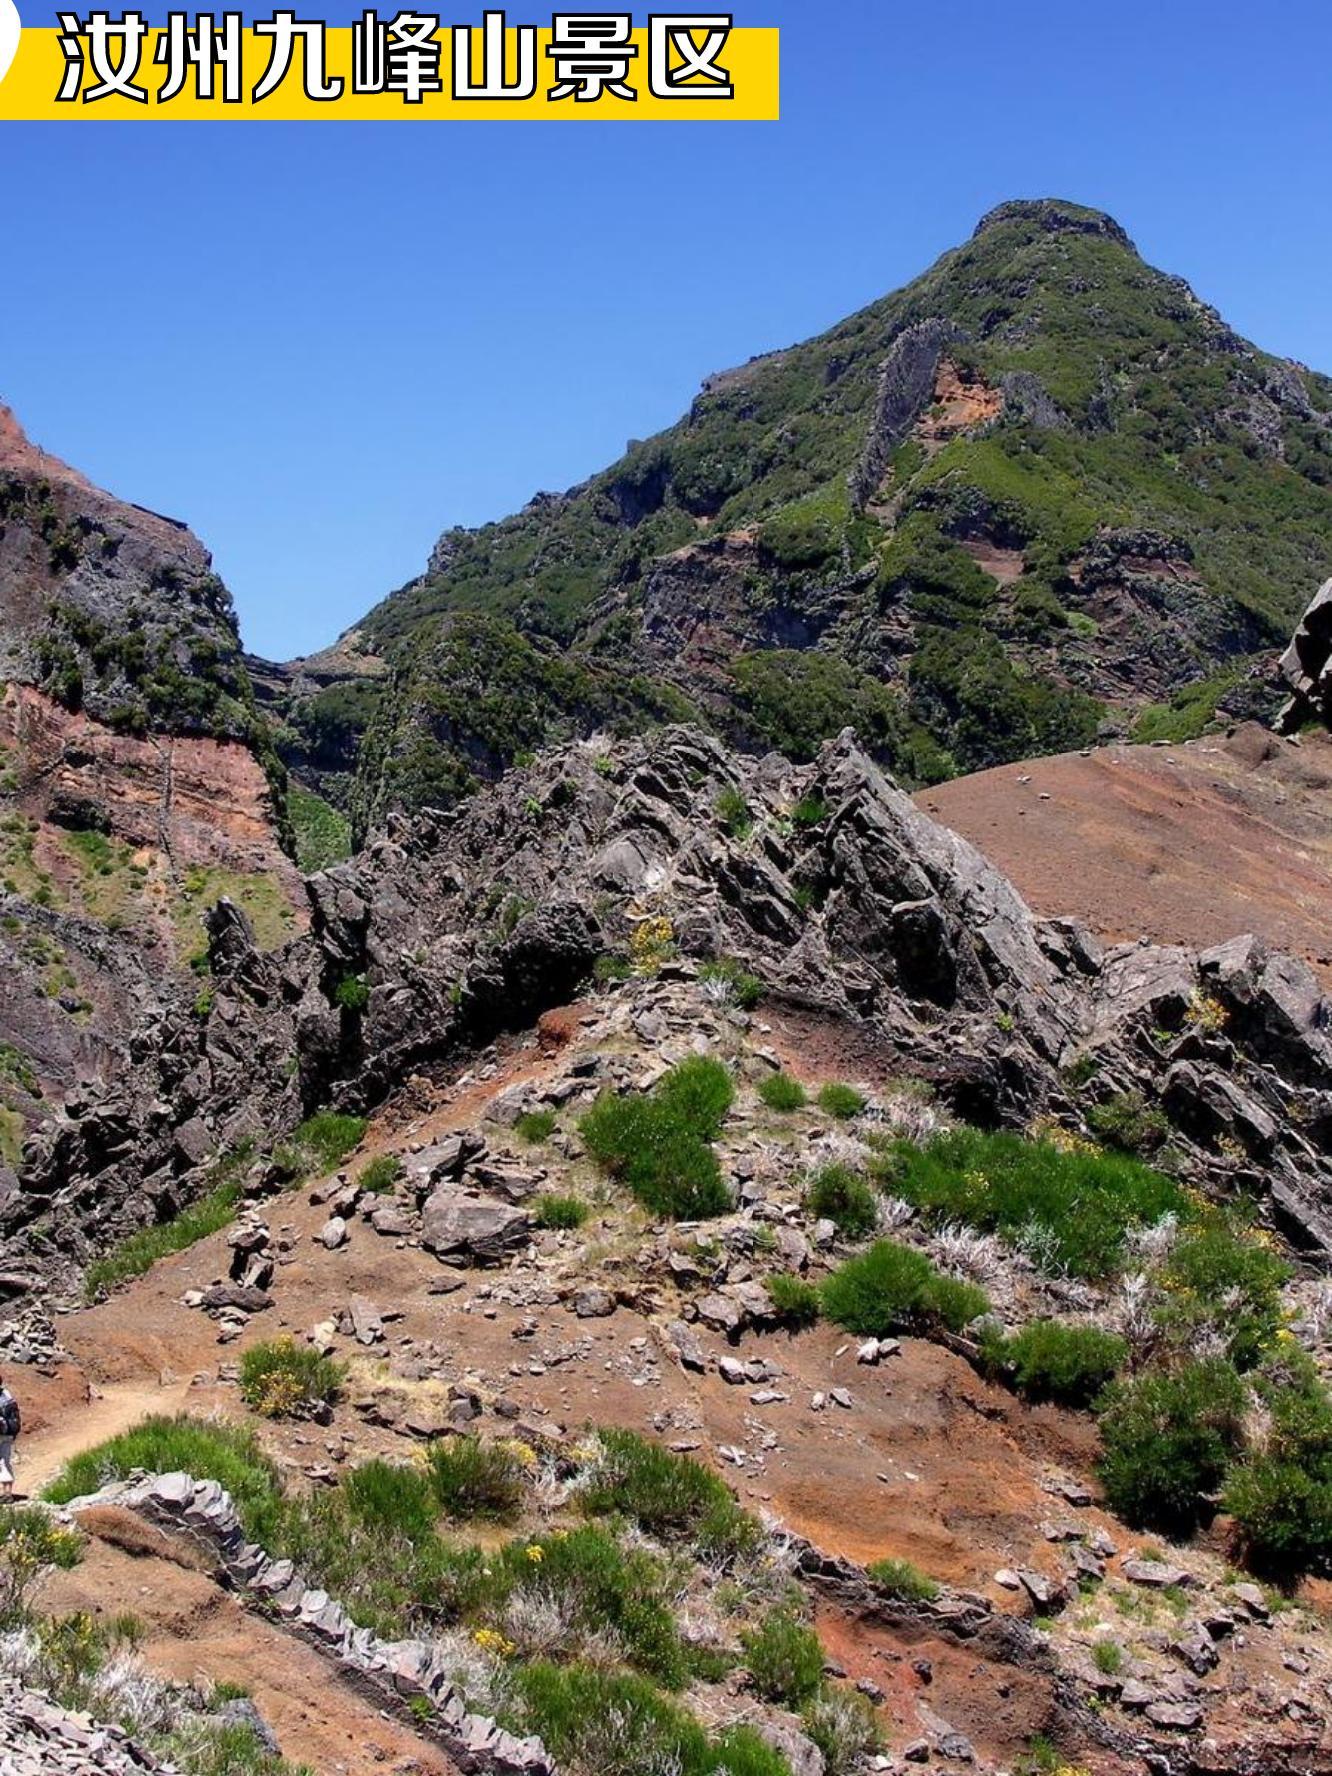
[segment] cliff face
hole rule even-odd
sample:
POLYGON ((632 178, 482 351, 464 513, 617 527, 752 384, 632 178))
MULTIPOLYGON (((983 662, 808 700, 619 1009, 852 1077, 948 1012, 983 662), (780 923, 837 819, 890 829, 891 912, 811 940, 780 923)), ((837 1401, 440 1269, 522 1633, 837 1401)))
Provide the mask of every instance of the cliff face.
POLYGON ((12 1170, 24 1132, 50 1116, 66 1089, 107 1081, 123 1068, 131 1030, 179 980, 206 991, 191 969, 204 948, 201 913, 224 892, 249 906, 267 943, 281 942, 304 926, 304 893, 281 843, 285 822, 282 776, 243 666, 230 600, 201 543, 181 524, 119 501, 28 441, 8 409, 0 408, 0 844, 0 962, 8 984, 0 1011, 0 1191, 12 1170))
POLYGON ((0 407, 0 671, 6 678, 40 686, 66 705, 126 732, 187 731, 250 737, 253 701, 243 667, 230 596, 211 568, 211 556, 185 525, 116 499, 91 485, 82 475, 29 442, 10 409, 0 407))

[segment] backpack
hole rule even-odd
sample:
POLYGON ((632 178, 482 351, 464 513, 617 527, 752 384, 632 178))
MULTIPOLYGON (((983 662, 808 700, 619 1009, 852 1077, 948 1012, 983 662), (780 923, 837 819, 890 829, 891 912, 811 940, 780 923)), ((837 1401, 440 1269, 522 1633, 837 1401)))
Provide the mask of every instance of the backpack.
POLYGON ((15 1439, 21 1432, 21 1414, 17 1400, 9 1393, 0 1394, 0 1435, 15 1439))

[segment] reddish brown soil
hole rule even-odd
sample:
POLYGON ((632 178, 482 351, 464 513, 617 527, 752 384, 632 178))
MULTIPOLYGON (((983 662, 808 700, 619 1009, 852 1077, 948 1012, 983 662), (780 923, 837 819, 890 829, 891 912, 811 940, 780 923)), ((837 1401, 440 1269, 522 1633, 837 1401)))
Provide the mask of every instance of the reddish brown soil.
MULTIPOLYGON (((0 701, 0 741, 17 745, 22 766, 18 800, 24 812, 42 821, 57 801, 94 806, 107 817, 109 833, 139 850, 166 851, 177 869, 211 865, 247 873, 262 872, 279 884, 288 902, 304 916, 305 899, 297 870, 277 844, 269 787, 255 756, 242 744, 202 738, 118 734, 83 714, 70 712, 32 688, 10 685, 0 701)), ((60 847, 39 861, 59 867, 60 847)))
MULTIPOLYGON (((223 1375, 247 1344, 286 1329, 303 1334, 361 1293, 389 1311, 388 1344, 368 1353, 339 1340, 352 1365, 348 1399, 329 1426, 259 1424, 266 1445, 299 1484, 305 1470, 420 1448, 404 1432, 363 1421, 355 1401, 438 1409, 440 1382, 406 1383, 386 1363, 428 1340, 446 1357, 435 1373, 474 1385, 487 1408, 502 1396, 523 1420, 555 1432, 611 1423, 649 1432, 718 1464, 742 1500, 834 1553, 862 1562, 903 1557, 946 1584, 984 1593, 1006 1611, 1029 1607, 993 1578, 1005 1566, 1062 1574, 1066 1556, 1041 1527, 1076 1517, 1083 1532, 1104 1527, 1124 1557, 1138 1540, 1096 1507, 1073 1513, 1045 1484, 1092 1473, 1096 1433, 1090 1418, 1024 1405, 939 1346, 911 1339, 876 1368, 857 1364, 856 1341, 826 1325, 795 1338, 746 1334, 734 1353, 781 1366, 773 1387, 786 1398, 759 1406, 751 1388, 681 1371, 661 1335, 680 1303, 659 1271, 641 1269, 621 1214, 589 1230, 605 1281, 619 1285, 622 1304, 611 1319, 580 1322, 564 1305, 527 1309, 503 1298, 529 1271, 446 1271, 424 1252, 378 1236, 358 1219, 347 1248, 330 1253, 313 1238, 328 1212, 304 1190, 269 1202, 268 1224, 296 1242, 274 1285, 277 1306, 254 1319, 240 1344, 218 1344, 216 1325, 180 1298, 226 1272, 225 1234, 169 1259, 109 1302, 60 1321, 71 1362, 53 1376, 25 1376, 22 1486, 35 1491, 71 1455, 159 1411, 242 1413, 236 1386, 223 1375), (813 1395, 846 1388, 853 1404, 812 1411, 813 1395), (429 1287, 452 1276, 463 1286, 441 1297, 429 1287)), ((149 1622, 148 1663, 174 1675, 207 1674, 250 1686, 289 1752, 324 1771, 372 1769, 405 1755, 399 1730, 332 1684, 313 1654, 246 1616, 185 1560, 113 1510, 94 1519, 95 1552, 80 1570, 53 1582, 53 1602, 136 1612, 149 1622)), ((855 1619, 828 1605, 818 1621, 829 1651, 853 1676, 870 1678, 885 1691, 884 1725, 893 1744, 909 1742, 940 1718, 969 1736, 983 1757, 1009 1766, 1050 1722, 1049 1682, 982 1660, 962 1647, 855 1619)), ((513 1082, 562 1075, 587 1013, 578 1005, 543 1021, 542 1037, 501 1049, 488 1079, 467 1074, 453 1086, 414 1079, 376 1123, 362 1157, 477 1123, 492 1095, 513 1082)), ((817 1020, 772 1012, 754 1032, 810 1083, 836 1075, 882 1081, 888 1072, 871 1050, 849 1054, 817 1020)), ((1280 1686, 1276 1643, 1254 1653, 1252 1671, 1280 1686)), ((1072 1761, 1102 1776, 1114 1768, 1082 1752, 1072 1761)), ((722 1336, 699 1329, 703 1348, 725 1355, 722 1336)))
POLYGON ((950 357, 945 356, 941 360, 936 374, 932 406, 917 422, 914 435, 928 447, 938 448, 949 439, 988 423, 999 415, 1004 405, 1003 391, 990 387, 980 376, 964 376, 950 357))
POLYGON ((399 1776, 456 1776, 452 1762, 335 1677, 327 1660, 288 1633, 246 1610, 193 1563, 180 1542, 149 1531, 128 1513, 107 1510, 83 1517, 82 1526, 91 1536, 85 1558, 74 1571, 56 1574, 45 1586, 42 1605, 56 1612, 86 1611, 101 1619, 133 1614, 142 1626, 141 1657, 159 1675, 183 1682, 230 1682, 246 1689, 274 1731, 286 1757, 325 1776, 381 1770, 399 1776))
POLYGON ((1332 984, 1332 738, 1309 736, 1298 746, 1248 724, 1227 740, 1218 736, 1167 748, 1122 746, 1001 767, 926 790, 916 798, 922 808, 978 845, 1016 884, 1037 913, 1078 916, 1106 940, 1138 939, 1203 948, 1250 931, 1306 959, 1332 984))

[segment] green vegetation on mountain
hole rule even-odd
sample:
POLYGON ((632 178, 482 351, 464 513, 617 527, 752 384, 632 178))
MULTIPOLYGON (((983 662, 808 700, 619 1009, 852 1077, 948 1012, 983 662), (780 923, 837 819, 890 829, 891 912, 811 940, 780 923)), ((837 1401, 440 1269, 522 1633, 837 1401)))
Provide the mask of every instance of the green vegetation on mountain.
POLYGON ((1124 734, 1142 709, 1143 737, 1200 732, 1253 653, 1283 638, 1332 557, 1332 382, 1247 346, 1178 279, 1150 269, 1109 217, 1052 201, 1004 205, 920 278, 808 342, 710 380, 682 421, 566 495, 540 495, 513 518, 442 538, 426 575, 378 605, 359 630, 364 643, 394 662, 393 684, 370 720, 356 794, 360 829, 391 806, 451 801, 528 750, 573 731, 673 719, 689 703, 736 740, 805 758, 847 724, 909 783, 1094 742, 1105 723, 1124 734), (685 641, 700 624, 713 651, 694 659, 685 641))

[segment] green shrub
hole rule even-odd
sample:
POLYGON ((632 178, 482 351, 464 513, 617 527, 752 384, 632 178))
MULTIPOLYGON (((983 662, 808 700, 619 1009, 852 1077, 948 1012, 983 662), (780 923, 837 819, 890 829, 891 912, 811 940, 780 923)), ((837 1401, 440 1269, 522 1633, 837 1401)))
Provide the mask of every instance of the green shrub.
POLYGON ((1214 1330, 1224 1339, 1229 1360, 1242 1372, 1254 1368, 1275 1344, 1282 1317, 1282 1292, 1291 1274, 1287 1263, 1220 1213, 1210 1212, 1200 1225, 1186 1230, 1173 1248, 1161 1273, 1165 1292, 1158 1318, 1169 1334, 1185 1347, 1203 1330, 1214 1330))
POLYGON ((699 970, 699 981, 715 981, 725 983, 735 1004, 746 1010, 751 1010, 758 1004, 764 993, 764 983, 759 977, 747 971, 731 958, 704 964, 699 970))
POLYGON ((802 1720, 805 1732, 823 1755, 826 1776, 853 1776, 867 1767, 867 1760, 883 1749, 883 1740, 872 1703, 864 1696, 844 1685, 825 1684, 804 1710, 802 1720))
POLYGON ((758 1088, 758 1095, 765 1106, 772 1110, 783 1113, 793 1112, 804 1107, 808 1101, 808 1094, 800 1082, 782 1071, 763 1078, 758 1088))
POLYGON ((296 1129, 292 1137, 293 1145, 312 1168, 325 1172, 332 1171, 363 1139, 367 1124, 363 1117, 323 1110, 311 1116, 296 1129))
POLYGON ((320 797, 290 781, 287 792, 287 806, 296 839, 296 855, 298 866, 304 875, 314 874, 348 858, 352 852, 350 824, 341 813, 320 797))
POLYGON ((519 1117, 514 1126, 517 1137, 526 1144, 536 1145, 546 1142, 555 1131, 558 1125, 558 1115, 552 1110, 529 1112, 519 1117))
POLYGON ((538 1197, 534 1206, 534 1222, 537 1227, 548 1230, 576 1230, 585 1224, 591 1213, 589 1205, 580 1198, 572 1195, 545 1194, 538 1197))
POLYGON ((441 1622, 455 1621, 477 1606, 486 1593, 485 1556, 477 1549, 453 1549, 444 1542, 434 1526, 439 1507, 427 1472, 417 1467, 375 1459, 350 1470, 336 1486, 284 1501, 273 1538, 265 1543, 273 1553, 290 1559, 309 1580, 338 1598, 354 1622, 396 1640, 441 1622))
POLYGON ((867 1569, 870 1578, 891 1597, 902 1602, 929 1602, 939 1597, 941 1587, 937 1583, 908 1560, 887 1558, 871 1564, 867 1569))
POLYGON ((790 1776, 787 1762, 748 1727, 732 1727, 710 1741, 696 1720, 644 1678, 631 1673, 612 1673, 581 1664, 563 1666, 542 1662, 515 1669, 513 1680, 519 1703, 511 1724, 539 1736, 569 1776, 723 1776, 790 1776))
POLYGON ((596 983, 602 985, 609 985, 629 979, 633 973, 633 965, 627 957, 609 953, 604 953, 596 959, 593 968, 593 978, 596 983))
POLYGON ((581 1497, 584 1509, 594 1515, 612 1514, 627 1517, 647 1533, 665 1542, 686 1542, 708 1557, 728 1558, 752 1551, 762 1538, 759 1526, 738 1505, 721 1479, 701 1464, 626 1430, 610 1429, 600 1433, 600 1452, 581 1497))
POLYGON ((1092 1105, 1086 1112, 1087 1124, 1097 1139, 1105 1145, 1142 1158, 1148 1158, 1159 1151, 1169 1139, 1172 1125, 1160 1107, 1148 1104, 1139 1091, 1116 1095, 1102 1104, 1092 1105))
POLYGON ((752 831, 753 819, 747 802, 739 790, 728 787, 719 794, 714 804, 714 813, 725 831, 732 837, 742 841, 752 831))
POLYGON ((808 828, 820 825, 827 819, 829 812, 828 806, 821 796, 816 793, 812 793, 803 797, 792 810, 791 818, 796 828, 808 828))
POLYGON ((937 1224, 955 1222, 1000 1234, 1025 1248, 1048 1271, 1095 1279, 1112 1274, 1122 1266, 1127 1231, 1188 1210, 1187 1201, 1174 1181, 1127 1156, 1064 1148, 1006 1133, 988 1134, 972 1129, 955 1129, 938 1135, 924 1147, 896 1142, 882 1166, 883 1181, 937 1224))
POLYGON ((1020 1392, 1036 1399, 1050 1399, 1071 1407, 1089 1407, 1124 1365, 1128 1349, 1123 1339, 1092 1326, 1074 1325, 1055 1320, 1040 1320, 1027 1325, 1014 1337, 989 1348, 988 1354, 1012 1369, 1014 1383, 1020 1392))
POLYGON ((393 1192, 402 1178, 403 1170, 401 1162, 397 1156, 381 1155, 370 1161, 363 1167, 357 1178, 358 1185, 365 1192, 372 1195, 387 1195, 393 1192))
POLYGON ((1118 1676, 1125 1666, 1125 1657, 1122 1647, 1115 1641, 1103 1639, 1098 1641, 1093 1645, 1092 1652, 1093 1662, 1101 1673, 1108 1676, 1118 1676))
POLYGON ((438 1509, 438 1500, 429 1474, 424 1469, 375 1457, 347 1471, 340 1482, 339 1491, 349 1517, 363 1528, 396 1532, 418 1540, 425 1540, 433 1533, 438 1509))
POLYGON ((254 1345, 243 1353, 240 1364, 240 1391, 245 1403, 262 1416, 277 1419, 304 1418, 337 1400, 345 1373, 343 1367, 310 1347, 297 1345, 289 1336, 254 1345))
POLYGON ((783 1326, 793 1332, 806 1329, 817 1323, 822 1311, 820 1291, 815 1285, 789 1273, 774 1273, 763 1280, 772 1302, 774 1318, 783 1326))
POLYGON ((817 1102, 819 1107, 827 1114, 839 1120, 850 1120, 860 1115, 865 1108, 866 1100, 858 1090, 844 1083, 828 1082, 818 1091, 817 1102))
POLYGON ((704 1056, 694 1056, 680 1063, 668 1073, 657 1088, 657 1099, 684 1121, 690 1130, 702 1139, 711 1140, 718 1135, 734 1103, 736 1086, 729 1071, 720 1061, 704 1056))
POLYGON ((561 1654, 573 1658, 611 1637, 628 1663, 670 1689, 682 1689, 691 1676, 689 1656, 679 1636, 667 1591, 667 1573, 661 1562, 641 1549, 625 1549, 607 1529, 590 1524, 557 1535, 516 1541, 488 1559, 485 1594, 475 1613, 489 1624, 519 1640, 519 1651, 553 1652, 544 1622, 537 1642, 526 1650, 522 1643, 521 1612, 509 1608, 516 1597, 549 1602, 550 1617, 563 1623, 561 1654))
POLYGON ((930 1314, 951 1331, 958 1334, 974 1321, 990 1311, 989 1298, 981 1287, 969 1281, 947 1274, 936 1272, 929 1286, 926 1305, 930 1314))
POLYGON ((109 1482, 129 1478, 137 1469, 153 1474, 185 1472, 197 1479, 214 1479, 229 1492, 241 1516, 249 1538, 270 1547, 280 1515, 281 1487, 277 1470, 261 1450, 253 1433, 242 1427, 180 1415, 150 1417, 131 1430, 72 1458, 43 1495, 57 1505, 96 1491, 109 1482))
POLYGON ((0 1634, 24 1627, 29 1605, 29 1594, 49 1568, 71 1569, 79 1563, 83 1554, 83 1538, 75 1531, 60 1528, 45 1510, 8 1504, 0 1512, 0 1634))
POLYGON ((892 1240, 883 1240, 847 1262, 825 1280, 821 1290, 824 1312, 836 1323, 859 1335, 883 1337, 895 1331, 924 1329, 939 1320, 956 1332, 988 1310, 988 1299, 979 1287, 940 1275, 924 1254, 892 1240))
POLYGON ((816 1218, 832 1221, 844 1238, 854 1240, 864 1238, 874 1231, 878 1223, 878 1202, 874 1191, 864 1179, 845 1165, 831 1164, 820 1169, 811 1180, 806 1190, 805 1205, 808 1213, 816 1218))
POLYGON ((590 1156, 613 1176, 622 1179, 638 1200, 653 1213, 680 1219, 702 1219, 729 1211, 732 1203, 711 1145, 734 1099, 734 1084, 728 1071, 717 1061, 696 1057, 675 1067, 648 1098, 625 1098, 606 1092, 582 1120, 581 1131, 590 1156))
POLYGON ((354 1014, 363 1013, 368 1006, 370 999, 370 988, 361 976, 351 975, 340 980, 334 990, 334 1002, 339 1008, 354 1014))
POLYGON ((1258 1385, 1270 1412, 1270 1428, 1262 1444, 1231 1472, 1224 1492, 1223 1505, 1233 1516, 1248 1559, 1256 1567, 1284 1581, 1310 1569, 1326 1573, 1332 1556, 1332 1400, 1309 1360, 1301 1354, 1282 1359, 1283 1374, 1274 1381, 1265 1376, 1258 1385))
POLYGON ((790 1767, 785 1758, 765 1741, 755 1729, 744 1725, 737 1725, 725 1730, 713 1742, 708 1751, 708 1776, 790 1776, 790 1767))
POLYGON ((512 1450, 471 1436, 456 1436, 433 1443, 427 1461, 430 1483, 440 1507, 454 1519, 505 1518, 518 1511, 523 1495, 523 1468, 512 1450))
POLYGON ((1220 1485, 1239 1443, 1247 1390, 1230 1365, 1215 1360, 1189 1364, 1174 1372, 1151 1372, 1113 1385, 1106 1395, 1099 1420, 1104 1448, 1099 1470, 1110 1508, 1131 1524, 1168 1531, 1191 1531, 1205 1512, 1204 1497, 1220 1485))
POLYGON ((756 1690, 765 1700, 798 1710, 813 1698, 822 1683, 824 1660, 823 1650, 817 1634, 785 1610, 771 1610, 757 1628, 741 1637, 743 1652, 756 1690))

